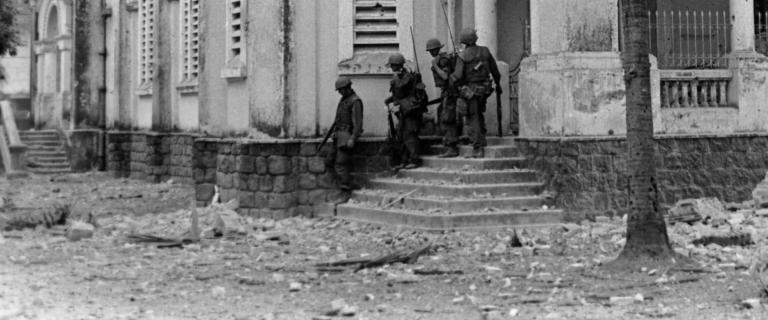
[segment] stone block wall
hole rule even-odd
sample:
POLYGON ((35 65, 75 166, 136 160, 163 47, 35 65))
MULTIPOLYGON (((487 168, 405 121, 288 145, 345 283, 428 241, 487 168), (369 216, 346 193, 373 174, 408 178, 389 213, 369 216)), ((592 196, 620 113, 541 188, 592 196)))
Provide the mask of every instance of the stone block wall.
MULTIPOLYGON (((768 169, 768 135, 746 134, 731 135, 679 135, 657 136, 655 140, 657 178, 662 206, 669 207, 681 198, 716 197, 723 201, 744 201, 751 198, 751 191, 765 176, 768 169)), ((522 152, 527 158, 532 168, 537 169, 548 190, 555 192, 555 204, 574 215, 581 216, 604 215, 622 215, 626 213, 628 184, 626 150, 626 139, 622 137, 601 137, 599 138, 521 139, 517 142, 522 152)))
POLYGON ((180 182, 190 184, 194 182, 193 144, 196 136, 189 134, 164 134, 144 133, 110 132, 107 136, 107 170, 111 172, 117 177, 128 177, 155 182, 166 181, 170 179, 180 182))
MULTIPOLYGON (((127 177, 155 182, 162 182, 171 179, 178 182, 194 184, 197 202, 200 207, 210 202, 214 194, 214 185, 219 187, 221 201, 239 200, 241 213, 256 217, 283 218, 298 215, 313 216, 317 205, 331 201, 339 195, 333 171, 326 167, 325 158, 317 155, 318 140, 297 140, 259 141, 240 139, 204 138, 189 134, 171 134, 124 132, 109 132, 107 138, 107 169, 117 177, 127 177)), ((390 165, 388 157, 381 152, 385 140, 378 138, 363 138, 358 144, 353 171, 363 184, 367 175, 385 172, 390 165)), ((432 138, 424 141, 425 147, 440 140, 432 138)), ((325 153, 331 146, 326 145, 325 153)))
MULTIPOLYGON (((195 143, 195 164, 196 196, 200 206, 211 200, 214 190, 214 184, 220 188, 220 195, 222 202, 238 198, 241 213, 256 217, 269 217, 279 219, 298 215, 313 216, 315 212, 315 206, 332 200, 339 195, 334 174, 326 165, 324 158, 315 154, 318 142, 314 140, 293 140, 264 142, 254 141, 219 139, 197 139, 195 143)), ((383 140, 363 140, 358 147, 359 155, 355 158, 353 171, 362 175, 380 173, 389 167, 388 157, 379 153, 383 140)))

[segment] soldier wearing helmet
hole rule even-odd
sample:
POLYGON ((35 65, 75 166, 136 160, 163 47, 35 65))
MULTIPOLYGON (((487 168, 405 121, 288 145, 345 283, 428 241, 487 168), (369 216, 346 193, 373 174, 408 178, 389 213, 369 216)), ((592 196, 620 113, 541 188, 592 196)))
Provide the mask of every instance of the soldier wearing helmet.
POLYGON ((334 145, 325 161, 329 167, 332 165, 337 175, 340 188, 344 191, 349 191, 356 188, 352 181, 351 172, 352 161, 357 140, 363 131, 362 127, 363 121, 363 103, 352 88, 352 83, 350 79, 346 77, 339 77, 335 83, 335 89, 341 95, 341 99, 338 105, 333 130, 334 145))
POLYGON ((420 82, 415 73, 408 71, 405 66, 405 59, 402 54, 397 53, 390 56, 388 60, 388 65, 394 73, 393 79, 390 82, 390 88, 391 96, 385 100, 385 104, 390 108, 390 112, 394 112, 399 117, 398 134, 405 148, 398 165, 394 167, 395 170, 404 169, 411 169, 419 167, 421 163, 418 153, 420 143, 418 134, 420 130, 424 109, 423 105, 419 102, 416 96, 417 89, 420 82))
POLYGON ((458 96, 458 91, 455 86, 450 85, 449 77, 453 71, 456 57, 452 54, 440 51, 444 47, 438 39, 432 38, 427 41, 426 45, 426 49, 433 58, 431 69, 434 78, 435 86, 441 89, 441 95, 442 101, 438 108, 438 114, 439 122, 443 131, 443 143, 446 148, 445 152, 439 155, 439 157, 446 158, 458 156, 458 144, 459 128, 456 111, 456 103, 458 96))
POLYGON ((501 94, 500 82, 501 78, 495 59, 487 47, 476 45, 478 38, 475 30, 467 28, 461 31, 460 41, 466 47, 458 56, 454 70, 450 77, 451 82, 459 86, 460 99, 458 106, 459 112, 465 114, 471 131, 469 135, 473 146, 472 158, 480 158, 484 156, 483 148, 487 143, 485 138, 486 130, 484 114, 486 107, 486 101, 494 89, 491 83, 493 79, 497 93, 501 94))

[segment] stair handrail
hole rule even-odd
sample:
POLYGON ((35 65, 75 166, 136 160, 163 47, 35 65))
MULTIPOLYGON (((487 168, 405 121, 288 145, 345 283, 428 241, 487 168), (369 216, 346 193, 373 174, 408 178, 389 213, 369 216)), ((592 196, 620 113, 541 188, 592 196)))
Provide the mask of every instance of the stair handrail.
POLYGON ((8 100, 0 100, 0 120, 3 128, 5 128, 5 132, 0 132, 0 134, 4 134, 4 138, 7 138, 7 145, 3 146, 9 150, 4 150, 3 154, 10 155, 9 159, 5 160, 6 166, 6 170, 9 175, 15 174, 19 174, 23 175, 26 171, 26 156, 27 146, 22 142, 17 128, 13 111, 8 100))

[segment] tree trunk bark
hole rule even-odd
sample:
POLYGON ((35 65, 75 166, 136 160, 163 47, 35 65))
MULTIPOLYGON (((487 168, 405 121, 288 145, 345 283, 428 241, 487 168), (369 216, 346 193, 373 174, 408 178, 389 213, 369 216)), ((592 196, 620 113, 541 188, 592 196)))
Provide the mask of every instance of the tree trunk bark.
POLYGON ((624 17, 622 62, 625 74, 626 96, 626 119, 627 129, 629 193, 629 214, 627 222, 627 237, 625 247, 619 256, 618 260, 649 258, 656 260, 666 260, 672 257, 672 251, 669 241, 665 222, 659 207, 658 192, 655 169, 655 153, 653 135, 653 120, 650 90, 649 31, 649 21, 646 0, 622 0, 622 13, 624 17))

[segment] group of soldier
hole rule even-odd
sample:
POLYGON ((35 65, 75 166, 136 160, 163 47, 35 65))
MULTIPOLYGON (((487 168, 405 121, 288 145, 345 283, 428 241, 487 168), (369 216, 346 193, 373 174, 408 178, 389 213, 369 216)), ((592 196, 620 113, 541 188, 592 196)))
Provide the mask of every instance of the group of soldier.
MULTIPOLYGON (((484 157, 483 148, 486 144, 486 128, 484 115, 487 98, 496 90, 497 94, 501 94, 500 75, 495 59, 487 47, 477 45, 477 35, 474 29, 464 29, 459 36, 463 49, 459 52, 442 52, 443 46, 438 39, 427 40, 426 49, 433 58, 431 66, 435 84, 440 90, 438 113, 438 121, 444 134, 443 143, 445 150, 439 157, 447 158, 459 156, 458 143, 463 124, 462 117, 469 128, 468 134, 473 150, 469 157, 480 158, 484 157)), ((427 112, 428 101, 424 85, 421 80, 421 75, 408 69, 403 55, 398 52, 389 57, 387 65, 394 74, 390 84, 390 96, 384 101, 390 112, 399 118, 398 125, 390 135, 401 144, 400 161, 393 169, 414 169, 421 165, 419 154, 419 135, 423 121, 423 114, 427 112)), ((350 190, 355 188, 350 173, 356 141, 362 132, 363 114, 363 103, 352 88, 352 83, 349 78, 341 77, 335 83, 336 90, 342 97, 339 103, 334 124, 331 129, 334 139, 334 144, 327 159, 334 167, 342 190, 350 190)))

